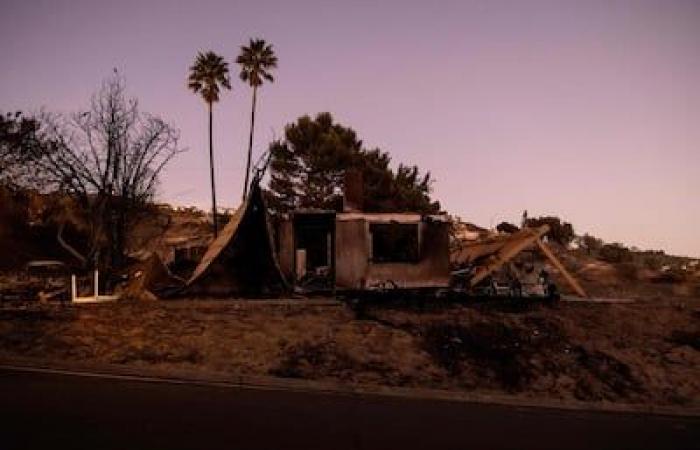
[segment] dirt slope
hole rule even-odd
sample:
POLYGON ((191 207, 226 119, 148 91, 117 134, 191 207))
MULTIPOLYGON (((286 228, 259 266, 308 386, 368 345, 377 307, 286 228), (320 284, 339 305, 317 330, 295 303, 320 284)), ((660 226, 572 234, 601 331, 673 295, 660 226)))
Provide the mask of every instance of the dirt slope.
POLYGON ((389 308, 369 309, 360 319, 346 307, 274 306, 226 301, 128 303, 62 308, 43 307, 31 310, 0 310, 0 358, 16 355, 83 361, 94 361, 138 366, 181 367, 215 373, 248 374, 335 380, 343 382, 454 389, 483 392, 503 392, 520 396, 668 405, 700 404, 700 300, 668 299, 664 301, 601 305, 563 303, 555 307, 493 304, 479 306, 440 308, 424 311, 389 308))

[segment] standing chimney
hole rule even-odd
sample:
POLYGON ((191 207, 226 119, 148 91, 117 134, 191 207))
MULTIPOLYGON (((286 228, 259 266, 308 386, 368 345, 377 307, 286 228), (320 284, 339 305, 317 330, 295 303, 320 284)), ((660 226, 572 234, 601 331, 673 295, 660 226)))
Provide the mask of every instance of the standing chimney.
POLYGON ((346 169, 344 179, 343 204, 343 212, 360 212, 363 208, 363 179, 362 172, 356 169, 346 169))

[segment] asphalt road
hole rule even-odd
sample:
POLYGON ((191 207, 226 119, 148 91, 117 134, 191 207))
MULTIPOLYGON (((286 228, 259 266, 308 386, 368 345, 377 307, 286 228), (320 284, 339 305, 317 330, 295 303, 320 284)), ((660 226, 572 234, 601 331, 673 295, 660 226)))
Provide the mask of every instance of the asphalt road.
POLYGON ((0 449, 120 449, 297 449, 545 449, 700 449, 700 419, 616 413, 566 411, 373 396, 354 396, 304 392, 277 391, 97 378, 0 370, 0 449))

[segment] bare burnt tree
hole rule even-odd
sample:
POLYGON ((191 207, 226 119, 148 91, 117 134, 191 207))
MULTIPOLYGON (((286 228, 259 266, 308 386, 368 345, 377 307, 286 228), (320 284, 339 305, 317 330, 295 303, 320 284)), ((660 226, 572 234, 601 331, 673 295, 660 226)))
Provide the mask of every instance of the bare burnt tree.
POLYGON ((124 79, 115 71, 114 75, 103 82, 101 89, 93 96, 88 110, 70 115, 43 114, 39 117, 41 140, 44 144, 35 148, 32 160, 33 172, 46 179, 46 188, 67 194, 80 210, 89 230, 87 242, 83 243, 81 252, 62 238, 64 223, 59 226, 58 241, 86 267, 99 260, 114 267, 123 263, 128 228, 139 218, 139 213, 154 196, 160 174, 166 165, 174 156, 182 151, 178 145, 179 132, 160 118, 139 112, 137 100, 126 97, 124 79))

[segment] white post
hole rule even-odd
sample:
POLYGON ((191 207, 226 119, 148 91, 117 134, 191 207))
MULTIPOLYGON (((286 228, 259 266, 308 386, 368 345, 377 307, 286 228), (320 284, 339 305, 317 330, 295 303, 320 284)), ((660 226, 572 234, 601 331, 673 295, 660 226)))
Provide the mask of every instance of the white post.
POLYGON ((96 302, 98 300, 99 284, 99 274, 97 268, 94 271, 94 298, 96 302))
POLYGON ((76 276, 75 275, 71 275, 71 301, 75 303, 77 295, 76 276))

